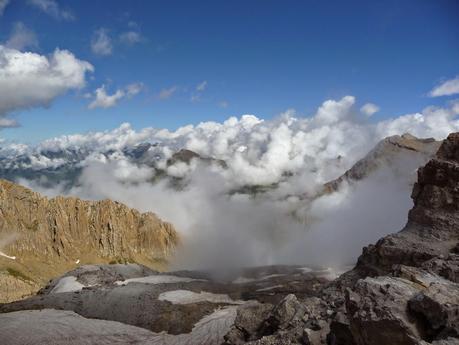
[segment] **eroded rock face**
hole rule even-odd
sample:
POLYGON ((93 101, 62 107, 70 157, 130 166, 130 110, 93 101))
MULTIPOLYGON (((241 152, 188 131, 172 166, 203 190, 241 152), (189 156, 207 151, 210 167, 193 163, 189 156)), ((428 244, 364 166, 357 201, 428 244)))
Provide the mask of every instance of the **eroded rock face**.
MULTIPOLYGON (((4 255, 0 256, 0 268, 6 272, 14 272, 13 277, 35 286, 43 285, 49 279, 77 266, 81 263, 136 262, 159 268, 170 256, 179 242, 178 234, 172 225, 162 221, 152 213, 141 213, 120 203, 108 200, 96 201, 85 201, 77 198, 59 197, 49 199, 24 187, 4 180, 0 180, 0 239, 11 238, 2 249, 4 255)), ((0 300, 4 302, 16 298, 18 294, 1 293, 0 300)))
MULTIPOLYGON (((364 249, 355 268, 324 288, 320 297, 304 298, 297 302, 308 311, 294 325, 287 323, 287 327, 277 322, 269 335, 260 332, 260 326, 250 338, 250 344, 320 344, 343 345, 381 345, 458 344, 458 316, 459 236, 459 133, 452 133, 441 145, 436 156, 418 171, 418 180, 413 189, 412 197, 415 205, 409 214, 407 225, 401 232, 387 236, 364 249), (300 327, 304 329, 302 337, 298 335, 300 327), (252 340, 257 332, 258 340, 252 340)), ((436 144, 428 141, 412 147, 413 138, 404 136, 387 139, 381 143, 380 149, 409 150, 419 150, 425 145, 436 144)), ((376 160, 366 159, 357 164, 355 169, 347 173, 341 180, 360 179, 376 160)), ((272 318, 276 310, 282 310, 283 301, 272 309, 267 319, 272 318)), ((230 344, 244 343, 231 338, 230 344)), ((375 150, 370 156, 378 157, 379 150, 375 150)), ((244 325, 236 325, 242 330, 244 325)), ((290 311, 294 308, 283 308, 290 311)))
POLYGON ((364 274, 375 275, 389 273, 393 264, 403 264, 417 267, 429 260, 442 256, 443 258, 455 254, 459 240, 459 133, 453 133, 443 142, 435 158, 431 160, 422 168, 418 169, 418 180, 413 189, 412 197, 415 205, 410 211, 408 217, 408 222, 404 229, 399 233, 387 236, 376 243, 364 249, 357 266, 364 274))
POLYGON ((418 180, 414 187, 412 195, 415 206, 409 213, 407 226, 399 233, 387 236, 364 250, 355 269, 340 279, 348 286, 346 307, 353 339, 358 344, 383 344, 391 339, 393 344, 417 344, 423 342, 450 342, 451 337, 458 337, 458 287, 459 258, 457 254, 459 239, 459 133, 452 133, 442 144, 436 156, 418 171, 418 180), (368 277, 353 284, 357 279, 367 276, 380 276, 373 278, 368 277))

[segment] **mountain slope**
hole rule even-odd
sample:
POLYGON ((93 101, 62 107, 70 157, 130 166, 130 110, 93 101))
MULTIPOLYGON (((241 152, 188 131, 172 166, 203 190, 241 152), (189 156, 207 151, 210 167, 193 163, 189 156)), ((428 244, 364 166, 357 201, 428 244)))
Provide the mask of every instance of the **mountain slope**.
POLYGON ((432 138, 421 139, 407 133, 400 136, 396 135, 388 137, 380 141, 365 157, 358 161, 340 177, 325 184, 325 192, 331 192, 337 190, 343 182, 352 183, 362 180, 379 169, 389 168, 401 175, 407 176, 425 163, 434 156, 441 144, 441 141, 437 141, 432 138))
POLYGON ((0 180, 0 241, 5 242, 0 257, 0 269, 3 273, 0 279, 6 282, 0 286, 9 287, 9 292, 0 292, 3 299, 10 299, 12 291, 19 298, 21 293, 14 291, 13 287, 26 285, 22 290, 28 290, 26 286, 39 286, 51 278, 81 263, 136 262, 160 269, 172 253, 179 241, 177 233, 172 225, 162 221, 152 213, 141 213, 120 203, 109 200, 93 201, 86 201, 76 198, 58 197, 49 199, 24 187, 4 180, 0 180))

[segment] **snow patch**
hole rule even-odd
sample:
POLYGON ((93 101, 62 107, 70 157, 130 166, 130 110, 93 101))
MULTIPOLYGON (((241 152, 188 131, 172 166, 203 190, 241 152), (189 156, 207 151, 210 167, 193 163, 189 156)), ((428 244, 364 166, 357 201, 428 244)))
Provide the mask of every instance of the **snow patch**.
POLYGON ((78 282, 76 277, 72 276, 68 276, 68 277, 61 278, 51 292, 52 293, 56 293, 73 292, 80 291, 86 286, 78 282))
POLYGON ((310 273, 314 271, 310 268, 308 267, 301 267, 297 269, 303 272, 301 273, 310 273))
POLYGON ((256 290, 258 292, 269 291, 274 289, 281 288, 284 286, 282 285, 276 285, 274 286, 263 288, 256 290))
POLYGON ((239 277, 231 282, 233 283, 231 284, 242 284, 254 282, 259 281, 269 280, 269 279, 278 277, 285 276, 285 274, 270 274, 272 275, 268 275, 257 278, 239 277))
POLYGON ((10 256, 0 251, 0 256, 5 257, 12 260, 16 260, 16 256, 10 256))
POLYGON ((233 283, 231 284, 243 284, 252 282, 256 281, 256 279, 243 277, 239 277, 231 282, 233 283))
POLYGON ((219 303, 234 304, 242 304, 246 302, 242 301, 235 301, 225 294, 216 294, 203 291, 199 293, 187 290, 175 290, 161 293, 158 297, 158 300, 171 302, 173 304, 187 304, 203 302, 219 303))

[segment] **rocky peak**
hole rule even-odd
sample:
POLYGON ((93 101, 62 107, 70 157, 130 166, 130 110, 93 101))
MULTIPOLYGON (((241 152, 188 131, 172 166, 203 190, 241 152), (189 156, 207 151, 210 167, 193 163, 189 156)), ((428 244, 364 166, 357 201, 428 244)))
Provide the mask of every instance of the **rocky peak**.
POLYGON ((407 133, 402 135, 396 135, 388 137, 382 140, 363 158, 356 163, 340 177, 325 184, 325 192, 331 192, 337 190, 344 181, 350 183, 364 179, 381 167, 388 167, 405 171, 404 175, 409 175, 411 171, 424 164, 435 155, 441 143, 432 138, 421 139, 407 133))
POLYGON ((154 213, 141 213, 122 204, 111 200, 87 201, 71 197, 63 197, 47 198, 29 189, 5 180, 0 180, 0 240, 7 237, 15 238, 1 249, 4 255, 0 255, 0 271, 8 275, 10 281, 12 275, 21 280, 25 280, 34 285, 41 285, 51 278, 83 263, 137 262, 160 269, 173 252, 179 241, 177 233, 172 225, 161 220, 154 213))

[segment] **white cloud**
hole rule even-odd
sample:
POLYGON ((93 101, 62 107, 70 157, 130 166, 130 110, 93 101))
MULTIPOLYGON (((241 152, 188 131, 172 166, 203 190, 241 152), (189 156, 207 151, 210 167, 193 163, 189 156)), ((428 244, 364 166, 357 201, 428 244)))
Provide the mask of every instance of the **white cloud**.
POLYGON ((119 37, 120 41, 124 44, 131 45, 141 42, 142 38, 140 33, 136 31, 126 31, 128 32, 123 32, 119 37))
POLYGON ((108 30, 104 28, 100 28, 94 32, 91 41, 91 48, 94 54, 101 55, 99 56, 104 56, 111 55, 113 50, 112 40, 111 39, 108 33, 108 30))
POLYGON ((351 114, 352 108, 355 102, 355 97, 351 96, 344 96, 341 100, 337 101, 333 100, 328 100, 323 103, 319 108, 314 118, 319 124, 324 125, 329 125, 343 120, 347 120, 351 114))
POLYGON ((136 95, 141 92, 144 87, 142 83, 133 83, 128 85, 123 89, 119 89, 111 95, 107 94, 105 84, 95 90, 95 98, 88 106, 89 109, 102 108, 106 109, 116 106, 120 100, 126 97, 130 98, 136 95))
POLYGON ((49 57, 35 53, 27 52, 21 52, 15 49, 7 48, 0 45, 0 117, 3 117, 9 113, 18 110, 41 106, 48 106, 57 97, 73 89, 80 89, 84 87, 86 82, 86 73, 94 70, 93 66, 88 62, 77 59, 70 51, 56 49, 49 57))
POLYGON ((133 83, 128 85, 127 85, 125 89, 126 89, 126 94, 128 97, 132 97, 140 93, 144 87, 144 84, 142 83, 133 83))
POLYGON ((11 0, 0 0, 0 16, 2 16, 4 12, 10 1, 11 0))
POLYGON ((88 107, 89 109, 102 108, 107 108, 114 107, 118 102, 120 100, 125 96, 125 92, 122 90, 117 90, 114 94, 110 95, 107 94, 105 87, 105 85, 102 85, 102 86, 96 89, 95 92, 95 99, 90 103, 88 107))
POLYGON ((157 96, 158 99, 163 100, 169 99, 171 97, 175 94, 178 89, 178 87, 177 86, 173 86, 169 88, 165 88, 161 90, 160 91, 157 96))
POLYGON ((34 32, 28 28, 21 22, 16 22, 13 27, 13 30, 9 38, 5 44, 6 47, 19 50, 22 50, 26 48, 38 48, 38 41, 36 36, 34 32))
POLYGON ((2 117, 0 117, 0 128, 11 128, 18 127, 19 125, 19 124, 16 120, 8 118, 2 117))
POLYGON ((29 0, 29 3, 49 15, 59 20, 65 20, 70 21, 75 20, 75 17, 71 11, 67 9, 61 9, 58 3, 54 0, 29 0))
POLYGON ((367 103, 361 107, 360 110, 362 113, 369 117, 378 112, 380 109, 378 106, 372 103, 367 103))
POLYGON ((459 76, 458 76, 454 78, 446 81, 438 85, 433 89, 431 90, 429 94, 431 97, 448 96, 452 95, 459 94, 459 76))
POLYGON ((396 118, 379 122, 376 126, 376 131, 379 137, 383 137, 408 132, 419 137, 433 137, 439 139, 445 138, 451 132, 459 131, 459 120, 457 120, 457 116, 459 113, 459 101, 450 102, 450 108, 436 107, 432 106, 425 108, 422 112, 418 113, 403 115, 396 118))

